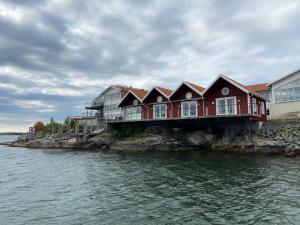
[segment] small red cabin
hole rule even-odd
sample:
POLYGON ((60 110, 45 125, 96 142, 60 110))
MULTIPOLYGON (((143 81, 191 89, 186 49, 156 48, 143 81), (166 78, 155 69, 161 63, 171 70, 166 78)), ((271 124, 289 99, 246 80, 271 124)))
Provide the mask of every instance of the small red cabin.
POLYGON ((149 120, 156 119, 158 120, 162 119, 166 119, 171 118, 171 104, 169 100, 169 96, 172 94, 172 90, 156 86, 149 92, 148 93, 144 98, 142 102, 145 107, 144 119, 151 119, 149 120))
POLYGON ((224 75, 219 75, 206 89, 199 85, 187 82, 182 82, 175 91, 160 87, 153 87, 150 92, 140 89, 131 89, 118 106, 124 108, 124 121, 153 120, 170 120, 193 119, 202 119, 227 117, 246 117, 258 121, 266 121, 267 117, 266 106, 266 100, 256 92, 245 86, 231 79, 224 75))
POLYGON ((198 85, 187 82, 182 82, 175 91, 174 91, 170 97, 170 99, 172 106, 172 118, 192 118, 199 117, 203 116, 202 96, 202 92, 206 89, 198 85))
POLYGON ((224 75, 219 75, 215 81, 207 88, 203 94, 204 100, 204 108, 205 116, 209 117, 236 116, 250 116, 256 120, 265 121, 267 117, 266 112, 266 100, 261 96, 257 93, 251 90, 245 86, 231 79, 224 75))
POLYGON ((119 107, 123 108, 124 112, 124 120, 129 121, 139 120, 143 119, 143 115, 144 115, 146 111, 146 107, 142 104, 142 100, 145 96, 147 93, 147 91, 142 89, 138 89, 132 88, 124 97, 121 102, 120 101, 119 107))

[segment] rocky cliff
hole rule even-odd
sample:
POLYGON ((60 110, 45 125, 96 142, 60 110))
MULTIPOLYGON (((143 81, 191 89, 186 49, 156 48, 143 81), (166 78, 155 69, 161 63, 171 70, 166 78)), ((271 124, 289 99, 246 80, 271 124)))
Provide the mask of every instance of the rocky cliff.
POLYGON ((149 127, 146 129, 133 134, 127 133, 125 137, 120 137, 120 135, 113 135, 117 132, 111 130, 98 135, 93 135, 85 137, 84 141, 80 141, 74 137, 63 137, 60 135, 53 135, 34 137, 22 136, 18 142, 12 143, 12 146, 23 146, 33 148, 52 148, 75 149, 96 149, 116 151, 151 151, 155 150, 166 151, 178 151, 191 150, 204 151, 229 152, 251 154, 282 154, 288 156, 294 156, 300 153, 300 121, 297 119, 291 119, 287 120, 278 120, 270 121, 264 124, 259 133, 249 133, 249 131, 241 129, 233 135, 227 135, 225 130, 222 135, 218 134, 214 134, 199 130, 193 131, 188 131, 179 129, 173 130, 160 127, 149 127))

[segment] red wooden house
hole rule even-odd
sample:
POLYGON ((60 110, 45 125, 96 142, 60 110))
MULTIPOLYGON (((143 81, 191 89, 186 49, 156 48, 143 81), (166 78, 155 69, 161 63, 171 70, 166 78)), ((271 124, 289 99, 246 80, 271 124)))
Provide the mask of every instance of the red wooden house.
POLYGON ((266 121, 267 117, 266 112, 266 100, 260 95, 249 88, 231 79, 224 75, 219 75, 210 85, 203 93, 204 101, 204 117, 241 116, 250 116, 253 120, 266 121))
POLYGON ((119 107, 123 108, 124 112, 124 120, 127 121, 132 121, 144 119, 143 118, 146 111, 146 105, 145 107, 142 103, 142 100, 146 95, 148 93, 147 91, 142 89, 138 89, 132 88, 124 97, 121 102, 120 101, 119 107))
POLYGON ((145 107, 145 110, 143 115, 143 119, 147 119, 150 120, 154 119, 158 120, 171 118, 171 104, 169 100, 169 98, 173 91, 169 89, 161 87, 155 86, 147 94, 143 99, 142 102, 145 107))
POLYGON ((194 84, 189 82, 182 82, 175 91, 174 91, 170 97, 170 100, 172 104, 172 118, 193 118, 203 116, 202 104, 202 94, 205 89, 199 85, 194 84))
POLYGON ((137 121, 141 120, 145 121, 152 120, 171 120, 194 119, 204 120, 210 118, 217 118, 246 117, 252 120, 262 121, 266 121, 267 117, 266 108, 266 100, 260 95, 251 89, 231 79, 224 75, 219 75, 206 89, 198 85, 187 82, 182 82, 175 91, 160 87, 153 87, 151 91, 147 92, 145 90, 137 89, 131 89, 118 106, 124 108, 124 117, 125 121, 137 121))

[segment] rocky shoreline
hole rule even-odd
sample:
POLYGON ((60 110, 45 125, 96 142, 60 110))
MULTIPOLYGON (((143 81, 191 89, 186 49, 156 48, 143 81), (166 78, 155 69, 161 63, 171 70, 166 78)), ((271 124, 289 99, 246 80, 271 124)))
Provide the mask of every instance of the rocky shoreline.
POLYGON ((61 135, 34 136, 26 135, 21 135, 17 142, 10 143, 6 143, 6 145, 14 147, 40 148, 55 149, 80 149, 85 150, 90 149, 110 151, 181 151, 192 150, 201 151, 226 152, 244 154, 285 155, 283 156, 293 157, 300 154, 300 122, 297 120, 283 120, 279 121, 270 121, 265 124, 257 134, 250 134, 244 131, 229 137, 214 135, 200 130, 187 132, 170 131, 160 127, 152 127, 146 130, 138 137, 114 138, 110 130, 98 135, 91 135, 80 141, 75 136, 61 135))

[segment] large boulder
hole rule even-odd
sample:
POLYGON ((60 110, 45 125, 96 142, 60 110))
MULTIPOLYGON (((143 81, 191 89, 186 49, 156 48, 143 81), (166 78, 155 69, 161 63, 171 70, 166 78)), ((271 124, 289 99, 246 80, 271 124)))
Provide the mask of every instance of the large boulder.
POLYGON ((199 146, 211 144, 213 140, 213 136, 206 133, 202 131, 195 131, 186 134, 186 139, 187 137, 188 142, 194 145, 199 146))

